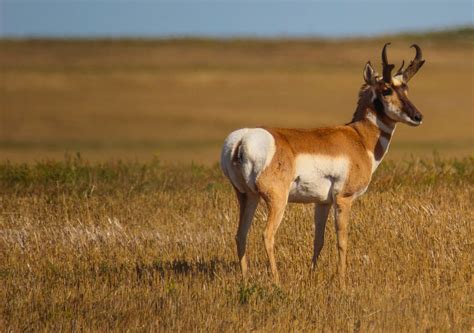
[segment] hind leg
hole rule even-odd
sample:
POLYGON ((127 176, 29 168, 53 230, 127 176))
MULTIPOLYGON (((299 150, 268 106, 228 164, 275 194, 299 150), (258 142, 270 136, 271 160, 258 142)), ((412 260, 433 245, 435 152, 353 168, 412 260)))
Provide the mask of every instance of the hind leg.
POLYGON ((263 238, 273 277, 274 283, 278 285, 280 281, 275 258, 274 251, 275 236, 278 228, 282 220, 287 202, 287 193, 285 192, 283 193, 273 193, 270 195, 264 197, 267 204, 268 210, 268 219, 266 228, 264 232, 263 238))
POLYGON ((239 219, 239 224, 236 236, 237 251, 243 279, 246 280, 247 276, 248 267, 246 255, 246 244, 248 232, 250 228, 257 207, 259 202, 259 195, 252 193, 241 193, 236 188, 236 193, 238 198, 240 210, 239 219))

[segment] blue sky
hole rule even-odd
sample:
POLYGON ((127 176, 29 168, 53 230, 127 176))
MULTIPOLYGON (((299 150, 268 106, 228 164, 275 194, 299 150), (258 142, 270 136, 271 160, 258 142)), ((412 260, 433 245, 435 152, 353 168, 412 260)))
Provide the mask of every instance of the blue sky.
POLYGON ((265 1, 237 0, 203 1, 193 0, 155 1, 131 0, 127 1, 99 0, 92 1, 76 0, 0 0, 0 37, 156 37, 189 36, 232 37, 244 36, 263 37, 294 36, 321 36, 328 37, 361 36, 410 31, 428 30, 473 24, 473 1, 446 0, 442 1, 417 0, 339 1, 265 1))

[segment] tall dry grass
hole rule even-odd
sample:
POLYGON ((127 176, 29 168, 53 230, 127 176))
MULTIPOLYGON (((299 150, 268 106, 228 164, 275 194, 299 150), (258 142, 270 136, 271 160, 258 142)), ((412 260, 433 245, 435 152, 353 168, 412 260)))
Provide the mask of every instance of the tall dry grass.
POLYGON ((337 257, 332 223, 328 223, 326 243, 317 272, 310 274, 313 229, 311 205, 290 205, 277 236, 276 253, 282 279, 282 287, 272 286, 261 236, 264 227, 265 209, 260 207, 250 235, 248 250, 251 276, 247 286, 241 283, 234 245, 237 215, 237 207, 234 195, 218 169, 194 165, 167 167, 155 161, 146 164, 125 162, 89 163, 79 158, 26 165, 1 162, 0 168, 0 331, 72 330, 169 331, 303 330, 320 331, 470 331, 472 327, 472 240, 474 159, 447 160, 435 157, 383 163, 367 193, 355 204, 350 222, 347 291, 340 291, 335 276, 337 257))

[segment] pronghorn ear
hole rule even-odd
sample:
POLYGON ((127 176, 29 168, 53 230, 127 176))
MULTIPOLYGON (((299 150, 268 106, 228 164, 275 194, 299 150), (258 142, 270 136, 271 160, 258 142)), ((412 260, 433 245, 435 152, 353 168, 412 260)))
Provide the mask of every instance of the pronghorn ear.
POLYGON ((376 83, 376 79, 378 75, 373 68, 370 62, 369 60, 365 66, 363 74, 365 82, 369 85, 373 85, 376 83))

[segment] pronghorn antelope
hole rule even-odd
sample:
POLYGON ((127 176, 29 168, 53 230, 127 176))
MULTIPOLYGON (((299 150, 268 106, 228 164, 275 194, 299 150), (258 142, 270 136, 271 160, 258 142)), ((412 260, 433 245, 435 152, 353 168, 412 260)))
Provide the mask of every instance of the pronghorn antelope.
POLYGON ((239 223, 236 236, 237 250, 244 281, 247 275, 246 240, 260 197, 265 201, 268 209, 268 219, 263 238, 275 284, 280 282, 274 255, 274 239, 288 202, 305 203, 315 203, 315 233, 312 266, 315 267, 324 242, 325 226, 331 206, 334 206, 335 225, 337 237, 338 259, 338 271, 341 285, 345 280, 347 242, 347 228, 352 202, 366 191, 374 172, 386 153, 397 123, 400 122, 415 126, 421 125, 422 115, 408 98, 408 82, 423 65, 422 52, 418 45, 412 45, 416 51, 415 58, 404 71, 404 63, 392 77, 393 65, 388 63, 386 52, 388 42, 382 49, 383 76, 376 73, 369 60, 365 66, 363 73, 365 83, 360 89, 357 107, 351 122, 342 126, 312 129, 254 128, 245 128, 234 131, 225 140, 221 155, 221 168, 234 187, 240 207, 239 223))

